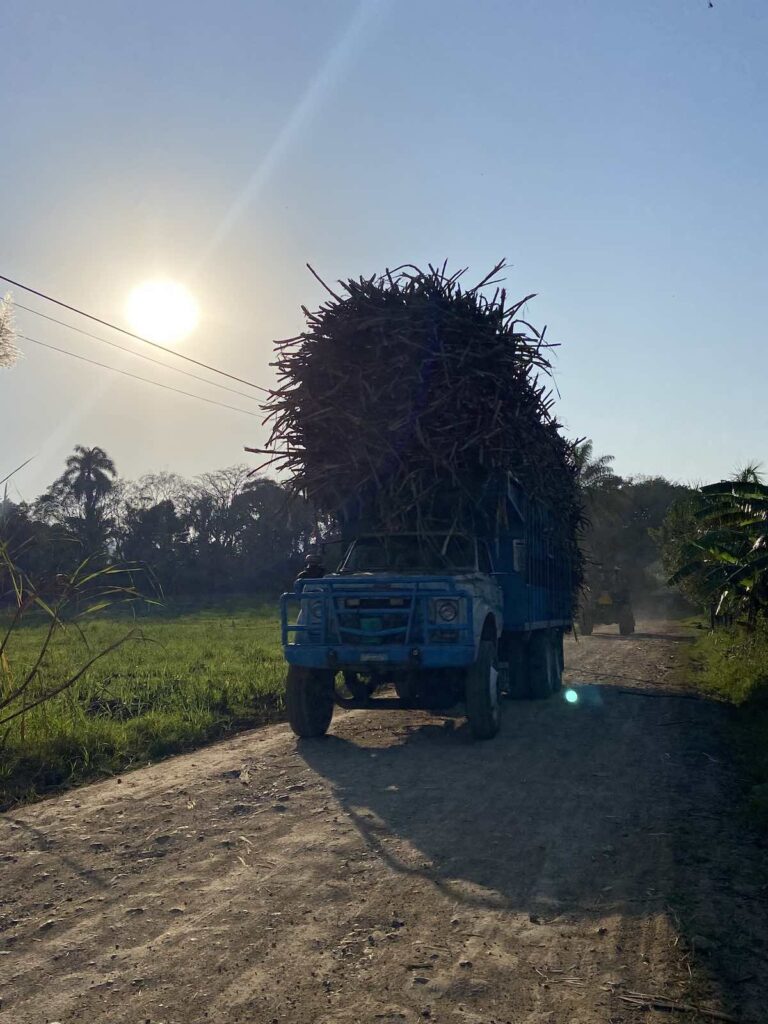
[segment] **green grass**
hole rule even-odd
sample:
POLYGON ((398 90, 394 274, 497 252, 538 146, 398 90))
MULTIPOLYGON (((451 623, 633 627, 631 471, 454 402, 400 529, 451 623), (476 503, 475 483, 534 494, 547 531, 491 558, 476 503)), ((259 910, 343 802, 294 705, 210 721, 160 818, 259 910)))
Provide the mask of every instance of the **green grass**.
MULTIPOLYGON (((59 635, 46 658, 43 681, 47 687, 75 671, 89 657, 85 642, 92 651, 106 647, 135 627, 139 635, 92 667, 72 688, 0 729, 0 808, 90 778, 112 774, 189 749, 236 730, 277 719, 283 716, 285 666, 281 651, 278 620, 274 604, 256 607, 238 601, 214 608, 173 606, 154 609, 134 620, 122 614, 96 619, 83 628, 84 637, 71 627, 59 635)), ((46 627, 40 620, 16 630, 7 650, 7 667, 17 680, 39 651, 46 627)), ((8 676, 0 673, 0 680, 7 688, 8 676)))
POLYGON ((755 818, 764 829, 768 830, 768 624, 764 623, 755 633, 748 635, 738 629, 725 629, 701 636, 691 649, 689 668, 692 677, 699 688, 736 706, 732 732, 736 758, 751 781, 751 803, 755 818))
POLYGON ((747 634, 740 629, 723 629, 701 636, 694 645, 691 655, 696 680, 700 688, 707 692, 738 705, 768 703, 768 628, 763 627, 752 634, 747 634))

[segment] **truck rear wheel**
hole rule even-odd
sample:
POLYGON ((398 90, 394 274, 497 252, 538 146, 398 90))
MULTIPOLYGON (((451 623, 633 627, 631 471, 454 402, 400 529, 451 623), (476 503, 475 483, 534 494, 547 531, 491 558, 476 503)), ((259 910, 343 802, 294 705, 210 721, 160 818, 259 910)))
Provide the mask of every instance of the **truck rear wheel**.
POLYGON ((502 634, 502 645, 501 657, 506 658, 507 664, 506 695, 511 699, 523 699, 527 697, 527 673, 528 661, 527 638, 525 634, 521 632, 510 634, 502 634))
POLYGON ((289 665, 286 681, 286 705, 289 723, 294 733, 301 738, 312 738, 322 736, 327 732, 333 716, 334 704, 333 673, 325 670, 309 669, 293 665, 289 665))
POLYGON ((470 730, 475 739, 489 739, 496 735, 500 726, 500 708, 498 674, 496 666, 496 643, 491 640, 481 640, 476 662, 467 670, 465 682, 465 694, 466 712, 470 730))
POLYGON ((554 639, 554 671, 552 692, 556 694, 562 690, 563 675, 564 669, 564 631, 558 629, 553 631, 554 639))
POLYGON ((622 610, 622 611, 619 617, 619 631, 621 635, 630 635, 634 633, 635 629, 635 620, 631 609, 622 610))
POLYGON ((562 677, 556 642, 561 636, 557 630, 536 630, 531 635, 528 647, 528 696, 533 699, 546 699, 560 689, 562 677))

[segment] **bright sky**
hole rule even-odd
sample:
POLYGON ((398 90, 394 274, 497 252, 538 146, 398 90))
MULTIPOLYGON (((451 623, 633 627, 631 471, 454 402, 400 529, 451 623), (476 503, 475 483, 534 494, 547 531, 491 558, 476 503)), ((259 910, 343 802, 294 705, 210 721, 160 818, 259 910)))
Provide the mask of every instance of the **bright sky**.
MULTIPOLYGON (((407 262, 468 264, 478 279, 501 255, 509 258, 511 294, 539 293, 527 314, 563 346, 556 358, 560 416, 571 436, 590 436, 622 473, 659 473, 687 481, 719 478, 749 460, 768 460, 766 239, 768 235, 768 4, 761 0, 639 0, 293 0, 226 0, 222 3, 4 0, 0 13, 0 125, 0 272, 122 324, 127 294, 148 277, 182 280, 198 298, 202 323, 180 351, 269 386, 271 342, 301 329, 300 304, 316 305, 323 293, 303 265, 308 260, 329 280, 407 262)), ((28 499, 53 480, 75 443, 105 447, 126 477, 163 469, 190 475, 248 459, 241 448, 266 439, 260 420, 184 398, 23 342, 24 363, 0 373, 0 473, 35 455, 16 483, 28 499)), ((198 383, 21 313, 21 332, 186 390, 258 411, 254 402, 198 383)), ((16 292, 17 300, 58 317, 56 310, 16 292)))

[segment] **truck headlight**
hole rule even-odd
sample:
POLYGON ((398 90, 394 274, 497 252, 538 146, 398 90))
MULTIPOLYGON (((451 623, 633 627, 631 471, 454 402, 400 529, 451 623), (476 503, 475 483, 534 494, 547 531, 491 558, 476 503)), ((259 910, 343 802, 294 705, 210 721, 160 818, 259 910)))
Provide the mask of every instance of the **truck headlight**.
POLYGON ((309 610, 310 620, 317 622, 322 618, 323 612, 323 603, 319 600, 314 600, 309 603, 309 610))
POLYGON ((444 622, 454 622, 458 616, 458 601, 454 600, 438 600, 436 603, 436 612, 439 619, 444 622))

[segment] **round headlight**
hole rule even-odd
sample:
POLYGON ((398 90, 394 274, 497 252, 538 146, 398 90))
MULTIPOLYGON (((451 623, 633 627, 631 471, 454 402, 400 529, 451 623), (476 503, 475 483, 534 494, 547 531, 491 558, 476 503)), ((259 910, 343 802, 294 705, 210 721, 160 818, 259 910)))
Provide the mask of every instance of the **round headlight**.
POLYGON ((323 606, 322 601, 318 600, 310 601, 309 610, 311 619, 316 621, 322 618, 323 610, 323 606))
POLYGON ((440 619, 445 622, 452 622, 458 617, 458 602, 451 600, 445 600, 437 602, 437 614, 440 619))

